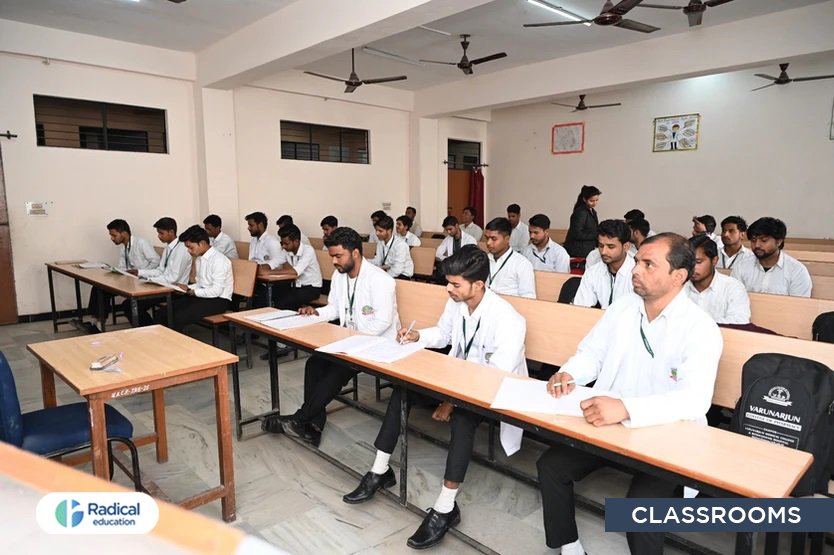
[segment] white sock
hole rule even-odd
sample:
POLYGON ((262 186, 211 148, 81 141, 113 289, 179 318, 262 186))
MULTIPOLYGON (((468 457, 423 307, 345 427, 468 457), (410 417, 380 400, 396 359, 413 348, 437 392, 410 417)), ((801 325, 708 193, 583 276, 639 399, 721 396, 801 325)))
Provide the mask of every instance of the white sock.
POLYGON ((444 514, 451 512, 454 509, 455 499, 459 489, 451 489, 444 486, 442 486, 441 491, 433 507, 438 512, 444 514))
POLYGON ((377 450, 376 457, 371 470, 374 474, 381 475, 388 471, 389 467, 389 462, 391 454, 387 453, 377 450))
POLYGON ((100 330, 101 330, 101 326, 99 320, 95 318, 91 318, 91 322, 94 327, 100 330))
POLYGON ((561 555, 585 555, 585 550, 578 539, 576 541, 569 544, 566 544, 561 547, 561 555))

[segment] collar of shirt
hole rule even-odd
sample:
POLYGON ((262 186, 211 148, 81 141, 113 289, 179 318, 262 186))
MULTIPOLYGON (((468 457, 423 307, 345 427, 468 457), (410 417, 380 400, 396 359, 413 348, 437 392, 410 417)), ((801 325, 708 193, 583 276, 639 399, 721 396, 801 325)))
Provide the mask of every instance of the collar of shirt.
POLYGON ((287 251, 288 257, 292 257, 291 261, 293 264, 302 258, 305 247, 304 243, 300 243, 296 253, 292 253, 291 251, 287 251))
POLYGON ((458 310, 460 314, 467 322, 472 321, 478 321, 485 310, 485 308, 491 301, 495 294, 491 290, 486 289, 483 298, 474 311, 470 314, 468 306, 466 302, 458 302, 458 310))
POLYGON ((685 288, 681 288, 681 290, 669 303, 654 320, 649 321, 648 315, 645 308, 645 301, 641 301, 639 304, 639 311, 643 316, 646 325, 651 325, 663 319, 667 319, 673 316, 677 312, 683 310, 685 303, 689 300, 686 293, 685 288))
POLYGON ((502 256, 497 259, 495 259, 493 255, 490 255, 489 258, 490 262, 494 264, 499 264, 503 262, 506 258, 512 255, 513 251, 513 249, 508 247, 508 248, 502 256))
MULTIPOLYGON (((625 259, 616 273, 617 278, 631 279, 632 268, 633 269, 635 265, 635 261, 633 257, 630 253, 627 253, 625 259)), ((606 264, 606 271, 610 277, 610 271, 606 264)))
POLYGON ((756 268, 764 273, 773 270, 773 268, 777 268, 782 269, 784 268, 784 252, 780 250, 778 259, 775 265, 767 270, 765 270, 757 256, 755 259, 756 261, 756 268))

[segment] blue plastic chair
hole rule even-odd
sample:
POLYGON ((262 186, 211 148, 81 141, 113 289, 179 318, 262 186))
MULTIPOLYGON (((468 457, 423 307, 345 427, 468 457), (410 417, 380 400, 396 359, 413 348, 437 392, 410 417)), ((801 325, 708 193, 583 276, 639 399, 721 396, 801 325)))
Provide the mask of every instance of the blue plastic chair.
MULTIPOLYGON (((87 403, 82 402, 38 410, 22 414, 11 368, 4 354, 0 351, 0 440, 33 453, 49 458, 65 455, 90 447, 89 415, 87 403)), ((107 432, 111 479, 114 471, 113 463, 112 443, 117 442, 126 446, 131 453, 133 478, 136 491, 143 491, 140 475, 138 453, 135 445, 132 441, 133 431, 132 423, 115 408, 105 404, 105 417, 107 432)))

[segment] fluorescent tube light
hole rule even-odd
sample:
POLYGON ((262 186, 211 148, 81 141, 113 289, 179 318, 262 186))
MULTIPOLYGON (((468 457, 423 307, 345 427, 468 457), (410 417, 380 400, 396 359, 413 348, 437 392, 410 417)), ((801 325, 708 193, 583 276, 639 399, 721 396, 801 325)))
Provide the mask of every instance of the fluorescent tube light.
POLYGON ((362 52, 368 54, 388 59, 421 67, 426 65, 418 61, 409 58, 367 46, 362 47, 362 52))
MULTIPOLYGON (((585 18, 579 16, 560 7, 551 4, 542 0, 526 0, 530 3, 539 7, 555 13, 572 21, 585 21, 585 18)), ((586 21, 583 25, 589 26, 592 24, 586 21)))

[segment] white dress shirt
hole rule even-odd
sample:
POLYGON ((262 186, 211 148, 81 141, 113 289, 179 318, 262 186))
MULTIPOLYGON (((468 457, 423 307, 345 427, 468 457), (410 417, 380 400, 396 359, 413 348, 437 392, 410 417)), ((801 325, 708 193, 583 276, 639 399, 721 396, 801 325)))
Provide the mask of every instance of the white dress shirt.
POLYGON ((492 254, 488 255, 490 267, 490 276, 487 282, 487 287, 496 293, 536 299, 535 278, 532 264, 522 255, 509 248, 497 261, 492 254))
MULTIPOLYGON (((454 238, 451 236, 447 235, 437 248, 436 251, 436 259, 443 260, 453 254, 454 238)), ((477 243, 471 235, 461 232, 460 247, 467 245, 477 245, 477 243)))
POLYGON ((196 259, 196 283, 188 286, 194 291, 196 297, 205 298, 223 298, 231 301, 233 290, 233 273, 231 260, 214 247, 210 247, 205 253, 196 259))
POLYGON ((418 238, 422 236, 422 229, 418 222, 414 221, 412 223, 411 230, 418 238))
POLYGON ((603 310, 618 299, 629 295, 633 292, 632 279, 632 270, 635 265, 635 259, 629 253, 614 277, 610 272, 606 263, 595 264, 592 268, 587 268, 581 279, 580 284, 572 304, 581 306, 592 307, 599 303, 603 310))
POLYGON ((473 222, 469 224, 460 224, 460 229, 464 232, 472 236, 475 240, 477 242, 481 240, 483 235, 483 229, 473 222))
POLYGON ((749 257, 755 257, 754 253, 748 248, 742 245, 739 251, 737 251, 735 255, 730 256, 725 252, 724 248, 719 249, 719 260, 717 268, 732 269, 734 265, 749 257))
POLYGON ((282 249, 279 239, 274 235, 265 232, 259 237, 252 237, 250 241, 249 260, 255 261, 259 264, 265 264, 269 265, 271 269, 276 269, 287 261, 286 252, 282 249))
POLYGON ((160 258, 149 242, 140 237, 131 235, 128 243, 119 245, 119 259, 116 267, 123 270, 134 269, 148 269, 155 268, 159 263, 160 258))
MULTIPOLYGON (((508 302, 487 289, 483 298, 471 315, 466 302, 459 302, 449 299, 439 320, 435 327, 419 330, 421 344, 431 348, 440 348, 451 345, 449 356, 464 359, 477 364, 493 367, 507 372, 524 376, 528 375, 524 345, 526 330, 526 321, 508 302)), ((522 429, 501 423, 501 443, 508 457, 520 449, 522 429)))
POLYGON ((637 427, 668 423, 680 420, 691 420, 706 424, 705 415, 710 408, 719 361, 723 347, 722 334, 713 319, 691 301, 682 289, 658 316, 649 323, 642 298, 633 293, 624 297, 610 307, 579 345, 576 353, 560 370, 572 376, 580 386, 596 380, 594 388, 619 394, 629 414, 623 425, 637 427))
POLYGON ((351 279, 345 274, 334 271, 331 280, 331 286, 327 305, 317 310, 320 315, 332 320, 338 318, 341 326, 354 327, 358 332, 395 339, 400 326, 395 293, 395 280, 385 272, 368 261, 363 261, 357 278, 351 279))
POLYGON ((756 256, 748 257, 734 264, 731 275, 741 281, 749 292, 755 292, 804 297, 811 297, 812 283, 810 275, 806 267, 800 262, 786 253, 780 252, 779 258, 775 266, 766 271, 764 269, 756 256))
MULTIPOLYGON (((598 248, 593 248, 588 254, 586 258, 585 266, 585 270, 586 270, 595 265, 602 262, 601 255, 598 248)), ((637 253, 637 249, 632 245, 634 249, 634 253, 632 256, 637 253)))
POLYGON ((719 324, 749 324, 751 316, 750 301, 745 287, 739 280, 716 271, 710 284, 703 292, 699 292, 689 280, 684 287, 690 299, 713 318, 719 324))
POLYGON ((309 239, 304 233, 299 230, 300 234, 300 242, 303 244, 308 246, 312 246, 312 245, 309 239))
POLYGON ((404 277, 412 277, 414 273, 414 266, 409 247, 403 238, 394 233, 386 243, 378 242, 374 259, 371 261, 377 267, 388 266, 387 273, 393 277, 403 276, 404 277))
POLYGON ((530 239, 529 234, 529 228, 527 224, 523 222, 519 222, 517 226, 511 230, 510 248, 519 253, 523 253, 524 250, 529 243, 530 239))
POLYGON ((711 233, 707 233, 707 236, 714 241, 716 245, 719 250, 723 249, 723 242, 721 238, 720 234, 716 234, 713 232, 711 233))
POLYGON ((157 267, 153 269, 140 269, 138 275, 144 278, 154 278, 164 282, 176 284, 181 283, 188 283, 192 264, 192 257, 183 243, 177 239, 167 244, 162 254, 157 267))
POLYGON ((322 287, 322 276, 316 253, 312 246, 307 245, 300 243, 296 253, 287 250, 288 263, 298 275, 294 283, 296 287, 303 287, 307 286, 322 287))
POLYGON ((539 250, 536 246, 531 243, 526 247, 523 254, 530 261, 533 266, 534 270, 568 273, 570 272, 570 256, 564 248, 550 239, 543 250, 539 250))
POLYGON ((369 234, 369 237, 368 242, 374 244, 378 243, 379 241, 376 235, 376 230, 373 224, 371 226, 371 230, 369 234))
POLYGON ((410 231, 408 231, 405 236, 401 236, 405 241, 409 248, 421 246, 421 242, 420 238, 410 231))
POLYGON ((239 256, 235 242, 229 235, 221 231, 217 236, 218 237, 210 238, 210 245, 230 259, 238 259, 239 256))

